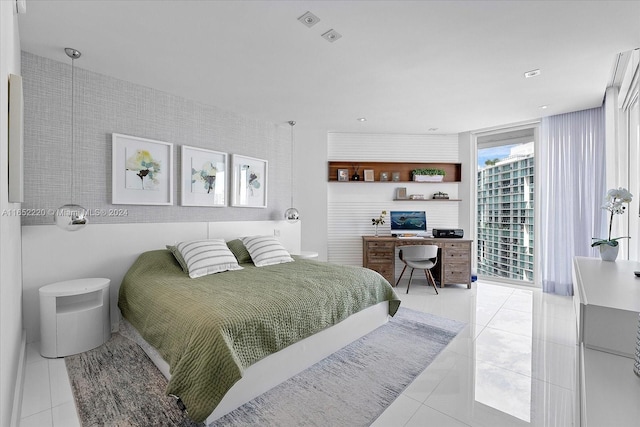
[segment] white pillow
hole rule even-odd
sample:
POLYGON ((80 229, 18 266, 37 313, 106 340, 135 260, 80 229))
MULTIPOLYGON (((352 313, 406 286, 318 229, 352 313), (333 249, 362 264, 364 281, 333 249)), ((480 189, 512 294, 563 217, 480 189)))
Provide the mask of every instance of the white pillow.
POLYGON ((294 260, 278 240, 271 236, 250 236, 242 238, 242 241, 250 254, 253 262, 258 267, 265 266, 289 262, 293 262, 294 260))
POLYGON ((201 277, 207 275, 230 270, 239 270, 244 269, 239 266, 237 260, 233 254, 229 249, 223 239, 216 239, 214 240, 202 240, 182 242, 176 245, 177 250, 179 251, 188 267, 188 273, 191 278, 201 277))

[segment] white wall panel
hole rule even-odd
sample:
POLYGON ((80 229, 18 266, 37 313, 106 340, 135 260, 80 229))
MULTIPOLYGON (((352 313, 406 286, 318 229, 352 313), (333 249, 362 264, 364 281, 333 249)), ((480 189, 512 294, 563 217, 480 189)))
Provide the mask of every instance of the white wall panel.
MULTIPOLYGON (((397 187, 407 187, 407 194, 424 194, 429 199, 433 193, 440 191, 447 192, 452 199, 459 198, 459 183, 430 184, 406 183, 330 182, 328 186, 328 261, 348 265, 362 265, 362 235, 373 235, 375 229, 371 222, 371 218, 377 218, 382 210, 387 210, 387 222, 379 228, 379 235, 390 235, 389 217, 388 212, 392 210, 422 210, 426 211, 428 233, 433 228, 458 228, 460 202, 453 201, 443 202, 404 201, 393 201, 397 187)), ((355 165, 359 161, 410 162, 460 162, 458 135, 405 135, 328 133, 328 160, 353 160, 355 165)), ((399 264, 396 269, 397 277, 401 269, 399 264)))
POLYGON ((0 87, 0 209, 2 213, 0 219, 0 425, 5 426, 14 425, 19 414, 19 409, 22 375, 21 354, 24 349, 22 341, 23 328, 21 296, 21 267, 20 250, 21 246, 20 225, 20 217, 14 214, 21 208, 21 203, 9 203, 8 192, 8 170, 9 166, 8 151, 9 144, 8 135, 8 74, 21 75, 20 48, 20 41, 17 15, 14 11, 14 2, 0 1, 0 73, 2 80, 0 87))
POLYGON ((284 221, 240 221, 120 224, 92 224, 80 231, 69 233, 53 225, 22 226, 23 292, 24 321, 28 342, 38 341, 40 335, 38 290, 41 286, 60 281, 91 277, 104 277, 111 280, 110 293, 112 330, 119 322, 119 310, 117 306, 119 287, 126 272, 141 253, 151 250, 164 249, 165 245, 193 239, 222 238, 228 240, 255 234, 272 235, 276 229, 281 233, 279 239, 290 252, 295 253, 300 250, 300 223, 290 224, 284 221))
POLYGON ((392 134, 363 134, 341 133, 328 133, 328 160, 338 160, 404 162, 458 162, 458 134, 448 135, 414 135, 392 134))

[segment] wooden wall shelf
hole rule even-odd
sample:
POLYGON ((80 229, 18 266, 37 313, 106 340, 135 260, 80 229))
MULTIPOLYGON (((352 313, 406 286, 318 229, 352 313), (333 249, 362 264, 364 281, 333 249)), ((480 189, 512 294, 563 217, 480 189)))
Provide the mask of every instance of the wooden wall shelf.
MULTIPOLYGON (((328 178, 329 182, 372 182, 364 180, 364 170, 374 170, 374 182, 406 183, 413 182, 411 174, 411 170, 422 168, 433 168, 445 170, 446 174, 442 183, 461 182, 461 163, 429 163, 383 162, 376 162, 368 161, 364 162, 350 161, 330 161, 328 164, 328 178), (338 181, 338 169, 348 169, 349 181, 338 181), (351 181, 351 177, 354 173, 356 167, 358 167, 359 181, 351 181), (388 172, 388 181, 381 181, 380 176, 381 172, 388 172), (392 174, 397 171, 400 175, 400 181, 392 181, 392 174)), ((414 182, 420 184, 440 184, 436 182, 414 182)))

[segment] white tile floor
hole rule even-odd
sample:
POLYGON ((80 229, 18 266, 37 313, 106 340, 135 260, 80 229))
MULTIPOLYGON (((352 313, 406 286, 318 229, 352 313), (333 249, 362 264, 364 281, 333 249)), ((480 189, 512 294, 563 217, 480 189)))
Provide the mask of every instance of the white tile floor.
MULTIPOLYGON (((403 306, 467 322, 467 326, 437 358, 374 423, 374 427, 425 426, 445 427, 450 426, 526 426, 565 427, 572 426, 575 397, 575 366, 576 362, 575 317, 571 298, 544 294, 538 290, 509 287, 485 283, 474 284, 471 290, 461 287, 446 287, 436 296, 425 280, 413 281, 409 296, 405 294, 406 284, 397 288, 403 306)), ((28 346, 21 427, 70 427, 79 425, 63 359, 46 359, 41 357, 36 344, 28 346)))
POLYGON ((74 400, 65 365, 64 359, 47 359, 42 357, 39 352, 39 343, 27 345, 27 358, 21 415, 20 427, 71 427, 80 426, 77 416, 74 400))
POLYGON ((436 296, 432 288, 412 284, 409 296, 404 293, 406 286, 399 286, 398 293, 405 307, 432 313, 466 322, 467 326, 437 358, 374 423, 374 427, 423 426, 530 426, 565 427, 573 425, 575 397, 575 370, 577 353, 574 310, 571 298, 545 294, 535 289, 517 288, 478 282, 471 291, 463 287, 446 287, 436 296))

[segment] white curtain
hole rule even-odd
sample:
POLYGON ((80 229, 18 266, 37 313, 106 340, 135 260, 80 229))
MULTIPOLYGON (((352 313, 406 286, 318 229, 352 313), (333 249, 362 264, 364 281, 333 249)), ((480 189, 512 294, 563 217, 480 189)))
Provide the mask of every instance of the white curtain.
POLYGON ((604 237, 606 229, 605 212, 601 208, 606 193, 605 170, 605 129, 604 108, 592 109, 543 118, 540 129, 540 146, 538 159, 539 169, 536 175, 536 185, 540 185, 540 208, 541 216, 540 233, 541 239, 540 246, 541 270, 543 291, 563 295, 573 295, 572 274, 572 261, 574 256, 597 256, 596 250, 590 247, 593 237, 604 237))

